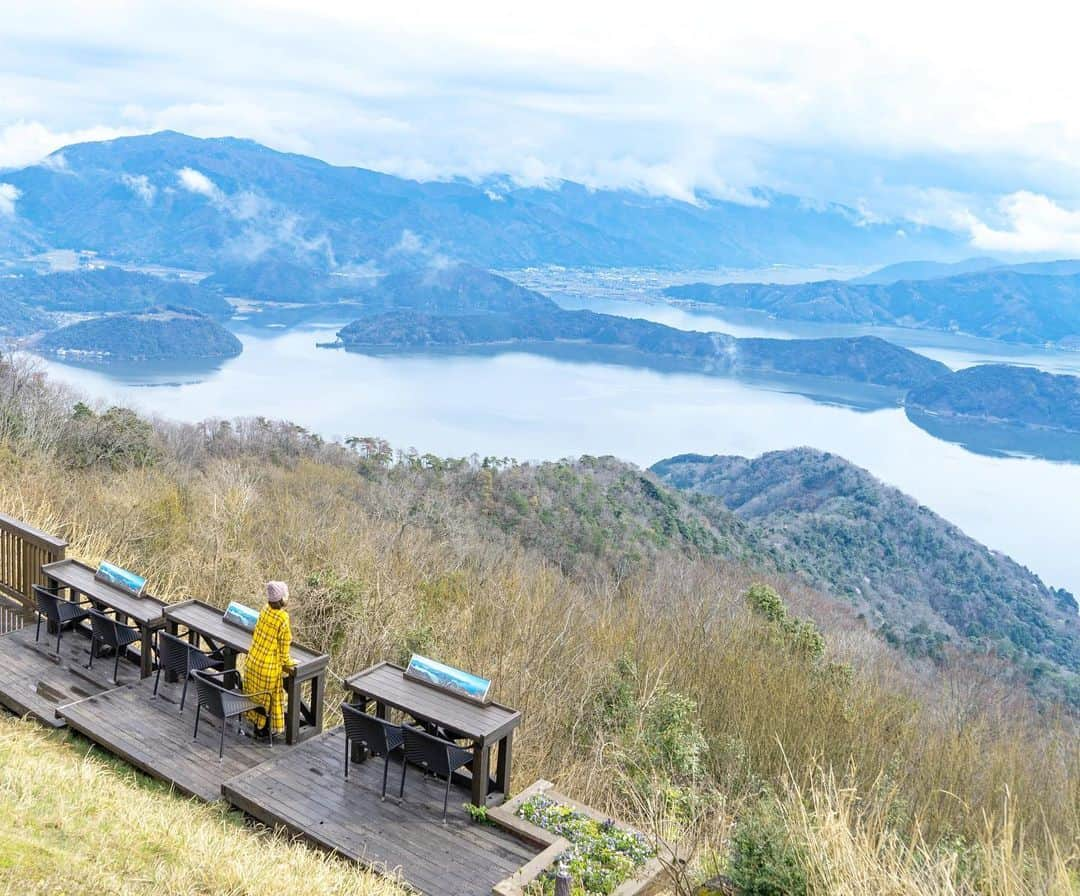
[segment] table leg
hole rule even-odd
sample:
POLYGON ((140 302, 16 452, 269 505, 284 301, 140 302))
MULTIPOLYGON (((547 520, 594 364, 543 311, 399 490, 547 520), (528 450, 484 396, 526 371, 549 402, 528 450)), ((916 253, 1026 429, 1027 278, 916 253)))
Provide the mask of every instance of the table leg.
POLYGON ((154 634, 147 623, 143 623, 140 628, 141 641, 140 648, 140 664, 141 678, 146 678, 152 674, 153 670, 153 640, 154 634))
POLYGON ((513 730, 499 742, 496 770, 496 788, 503 796, 504 801, 509 795, 510 778, 512 762, 512 752, 513 730))
POLYGON ((325 678, 322 672, 311 680, 311 693, 312 709, 314 717, 313 722, 313 735, 321 733, 323 729, 324 721, 324 698, 325 678))
POLYGON ((474 757, 471 768, 472 772, 471 802, 477 806, 486 807, 490 773, 490 745, 478 741, 473 748, 474 757))
POLYGON ((300 694, 301 688, 295 674, 290 674, 286 677, 285 686, 287 697, 287 703, 285 716, 286 730, 286 744, 293 744, 297 742, 299 732, 300 716, 300 694))

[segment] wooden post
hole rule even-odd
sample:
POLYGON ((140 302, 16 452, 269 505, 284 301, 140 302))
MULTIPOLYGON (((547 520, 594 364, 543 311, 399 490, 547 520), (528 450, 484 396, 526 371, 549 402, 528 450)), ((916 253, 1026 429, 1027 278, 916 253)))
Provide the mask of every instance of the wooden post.
POLYGON ((564 860, 560 861, 556 876, 555 887, 555 896, 571 896, 571 876, 564 860))

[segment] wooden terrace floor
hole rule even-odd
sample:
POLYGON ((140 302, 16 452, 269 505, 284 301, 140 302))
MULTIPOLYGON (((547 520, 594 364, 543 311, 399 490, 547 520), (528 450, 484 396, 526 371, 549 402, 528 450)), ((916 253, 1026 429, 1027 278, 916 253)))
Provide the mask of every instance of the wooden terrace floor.
POLYGON ((237 736, 234 722, 226 733, 224 761, 218 761, 219 721, 204 715, 197 742, 192 739, 196 698, 192 684, 183 715, 179 711, 181 685, 162 682, 157 698, 152 695, 154 676, 140 680, 138 663, 121 660, 118 686, 111 681, 113 658, 101 657, 89 671, 89 639, 84 634, 65 631, 59 656, 43 625, 40 642, 35 643, 33 625, 0 636, 0 704, 20 715, 29 715, 52 727, 67 725, 104 749, 182 793, 208 801, 223 799, 269 826, 283 828, 341 856, 394 876, 426 896, 488 896, 493 886, 535 857, 539 851, 495 827, 471 822, 463 808, 470 791, 457 785, 452 788, 447 824, 441 822, 444 783, 409 768, 404 803, 396 799, 401 763, 392 759, 387 801, 380 801, 382 759, 352 764, 348 782, 343 775, 344 731, 339 727, 296 745, 286 745, 283 738, 272 746, 237 736))
POLYGON ((301 744, 225 782, 223 793, 229 802, 267 825, 285 828, 322 847, 380 871, 398 872, 404 881, 427 896, 488 896, 493 886, 536 856, 540 850, 523 843, 497 828, 471 822, 461 805, 468 800, 469 792, 456 786, 451 790, 447 824, 440 821, 445 783, 423 775, 419 769, 409 768, 403 804, 396 800, 401 764, 391 759, 387 800, 381 802, 382 759, 375 759, 352 765, 348 781, 343 777, 344 731, 339 727, 301 744))
MULTIPOLYGON (((35 624, 0 635, 0 704, 19 715, 29 715, 50 727, 62 727, 65 723, 55 715, 58 706, 112 689, 116 686, 112 681, 113 660, 111 656, 96 658, 93 670, 85 668, 89 661, 89 637, 81 632, 64 631, 59 655, 55 651, 55 635, 50 635, 42 624, 40 641, 35 642, 35 624)), ((122 659, 118 675, 121 684, 139 681, 139 666, 122 659)))
POLYGON ((69 726, 103 748, 151 776, 172 785, 178 791, 210 802, 220 799, 222 783, 229 778, 273 757, 276 752, 290 749, 282 738, 271 747, 266 743, 237 735, 235 721, 231 722, 225 736, 224 759, 219 761, 218 750, 221 728, 218 720, 203 712, 197 742, 193 738, 195 710, 197 703, 194 683, 189 687, 183 715, 179 711, 182 684, 167 684, 163 675, 157 698, 153 696, 153 676, 136 683, 125 685, 60 707, 57 712, 69 726))

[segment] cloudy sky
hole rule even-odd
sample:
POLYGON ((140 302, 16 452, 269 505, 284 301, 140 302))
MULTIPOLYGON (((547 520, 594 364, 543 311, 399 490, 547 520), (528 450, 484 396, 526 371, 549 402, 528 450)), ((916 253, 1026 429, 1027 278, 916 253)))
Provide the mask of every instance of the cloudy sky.
POLYGON ((498 172, 532 184, 565 177, 599 186, 622 186, 684 198, 707 193, 741 200, 761 186, 856 206, 869 218, 899 215, 964 231, 981 251, 1080 254, 1080 66, 1074 46, 1078 16, 1067 3, 864 2, 618 3, 547 0, 542 3, 335 3, 313 0, 61 3, 45 1, 8 10, 0 36, 0 168, 31 164, 66 143, 170 128, 201 136, 242 135, 279 148, 419 178, 480 177, 498 172))

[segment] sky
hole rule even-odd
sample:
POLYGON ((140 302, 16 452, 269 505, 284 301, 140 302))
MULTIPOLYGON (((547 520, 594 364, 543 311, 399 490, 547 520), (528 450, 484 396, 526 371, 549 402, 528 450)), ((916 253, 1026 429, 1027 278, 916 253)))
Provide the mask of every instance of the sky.
POLYGON ((623 187, 695 201, 704 195, 753 202, 760 187, 850 205, 868 220, 901 217, 964 232, 977 252, 1080 255, 1080 67, 1074 46, 1080 12, 1067 3, 870 2, 634 3, 581 2, 332 3, 319 0, 91 2, 0 3, 0 168, 34 164, 64 144, 169 128, 200 136, 241 135, 278 148, 421 179, 502 175, 533 185, 568 178, 599 187, 623 187))

